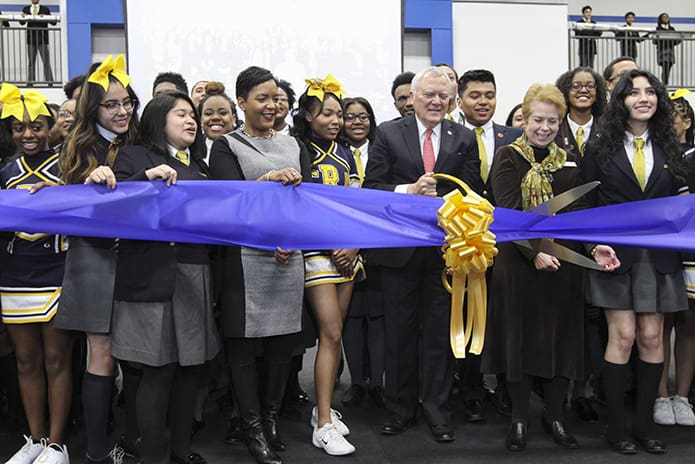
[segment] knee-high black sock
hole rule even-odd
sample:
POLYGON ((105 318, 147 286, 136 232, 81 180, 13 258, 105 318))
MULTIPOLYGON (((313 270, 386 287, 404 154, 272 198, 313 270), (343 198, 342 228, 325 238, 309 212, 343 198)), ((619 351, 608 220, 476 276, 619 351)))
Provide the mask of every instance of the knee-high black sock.
POLYGON ((630 370, 629 364, 615 364, 604 360, 602 371, 602 375, 606 400, 608 411, 607 421, 606 438, 611 441, 618 441, 626 438, 625 423, 625 382, 630 370))
MULTIPOLYGON (((165 445, 166 420, 172 384, 177 366, 172 364, 161 367, 144 366, 142 370, 143 375, 137 393, 137 412, 139 428, 142 440, 141 449, 144 462, 149 463, 158 463, 168 462, 169 457, 165 445)), ((188 398, 188 403, 192 403, 192 398, 188 398)))
POLYGON ((637 385, 635 403, 635 411, 633 423, 633 432, 636 437, 649 439, 654 438, 655 429, 653 425, 653 407, 656 397, 663 369, 664 363, 649 363, 639 359, 636 364, 636 377, 637 385))
POLYGON ((566 397, 569 383, 569 379, 562 377, 555 377, 543 383, 545 407, 544 417, 549 422, 562 420, 563 415, 562 413, 564 401, 566 397))
POLYGON ((124 437, 127 445, 134 448, 140 436, 137 413, 137 395, 139 386, 142 376, 142 370, 134 367, 129 362, 120 362, 120 366, 123 374, 123 389, 125 412, 125 430, 124 437))
POLYGON ((507 386, 512 403, 512 422, 528 422, 529 408, 531 389, 531 377, 527 375, 523 375, 520 382, 513 382, 507 381, 507 386))
POLYGON ((169 415, 171 434, 171 443, 172 453, 178 457, 185 458, 191 454, 190 444, 191 442, 191 431, 192 423, 195 407, 195 403, 194 399, 199 385, 199 376, 202 371, 198 366, 186 367, 179 366, 175 376, 171 396, 169 415))
POLYGON ((82 385, 82 401, 86 435, 87 441, 87 453, 90 458, 94 460, 99 460, 105 457, 109 452, 108 421, 111 402, 114 377, 96 375, 89 372, 84 373, 82 385))

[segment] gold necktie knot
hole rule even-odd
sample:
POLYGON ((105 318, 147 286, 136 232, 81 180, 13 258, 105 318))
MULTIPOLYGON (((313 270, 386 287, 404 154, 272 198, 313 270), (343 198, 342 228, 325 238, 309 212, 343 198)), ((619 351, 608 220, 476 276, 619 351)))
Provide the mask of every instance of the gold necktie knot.
POLYGON ((180 161, 187 166, 189 166, 190 165, 189 156, 187 152, 180 150, 176 152, 176 158, 180 161))

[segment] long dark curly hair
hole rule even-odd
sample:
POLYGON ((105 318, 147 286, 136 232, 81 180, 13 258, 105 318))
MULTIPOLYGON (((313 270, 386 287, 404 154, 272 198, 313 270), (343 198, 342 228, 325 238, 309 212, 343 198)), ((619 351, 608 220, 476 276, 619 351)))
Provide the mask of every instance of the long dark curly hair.
POLYGON ((581 72, 585 72, 591 74, 595 81, 596 87, 596 99, 592 106, 591 112, 595 119, 601 117, 606 107, 607 95, 607 87, 604 78, 591 68, 587 67, 578 67, 566 72, 559 76, 555 84, 563 94, 569 113, 571 108, 569 97, 570 88, 575 76, 581 72))
POLYGON ((674 133, 672 125, 672 117, 673 107, 665 87, 655 75, 643 70, 631 70, 618 83, 611 93, 611 98, 603 115, 599 122, 597 137, 590 139, 586 148, 593 153, 601 170, 605 172, 610 159, 624 145, 625 132, 628 128, 629 111, 624 102, 625 98, 633 89, 633 78, 642 77, 647 79, 657 95, 657 107, 655 113, 648 122, 649 136, 653 144, 657 145, 663 149, 672 174, 678 178, 685 179, 686 175, 686 170, 681 157, 681 147, 674 133))

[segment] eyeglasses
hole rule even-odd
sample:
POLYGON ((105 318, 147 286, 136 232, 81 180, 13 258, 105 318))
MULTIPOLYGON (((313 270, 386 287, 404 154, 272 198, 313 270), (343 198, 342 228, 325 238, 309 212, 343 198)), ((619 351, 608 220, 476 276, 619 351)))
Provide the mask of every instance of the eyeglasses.
POLYGON ((582 83, 577 81, 571 83, 570 88, 575 91, 580 91, 583 87, 587 89, 589 91, 595 90, 597 85, 593 82, 586 83, 582 83))
POLYGON ((58 116, 61 118, 67 119, 68 118, 74 117, 74 112, 66 110, 62 110, 58 112, 58 116))
POLYGON ((353 113, 347 113, 343 116, 345 121, 352 122, 357 119, 362 122, 366 122, 369 121, 370 117, 371 116, 367 113, 361 113, 357 114, 353 113))
POLYGON ((137 101, 136 99, 127 98, 121 102, 114 100, 110 100, 104 103, 99 104, 103 107, 112 115, 117 113, 121 107, 127 112, 131 112, 133 109, 137 101))

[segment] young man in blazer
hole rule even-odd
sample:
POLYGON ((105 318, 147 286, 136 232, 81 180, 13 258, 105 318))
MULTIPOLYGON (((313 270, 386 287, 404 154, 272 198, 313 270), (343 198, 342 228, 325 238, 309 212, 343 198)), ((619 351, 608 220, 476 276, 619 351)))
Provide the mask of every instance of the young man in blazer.
MULTIPOLYGON (((386 435, 401 434, 415 419, 420 397, 426 419, 435 440, 439 442, 449 442, 454 440, 449 399, 453 380, 454 360, 449 341, 450 297, 442 285, 441 276, 444 266, 439 246, 372 250, 368 258, 372 264, 381 265, 384 298, 385 348, 385 403, 389 416, 381 431, 386 435)), ((446 173, 457 177, 477 189, 481 189, 477 148, 473 133, 461 125, 445 119, 451 94, 451 84, 444 70, 429 66, 414 77, 409 95, 416 113, 396 121, 385 122, 379 126, 374 144, 370 148, 370 156, 363 187, 413 194, 432 196, 443 195, 454 188, 451 184, 433 178, 432 173, 446 173)))
MULTIPOLYGON (((467 70, 458 81, 458 107, 464 117, 464 126, 475 133, 481 165, 480 175, 480 185, 484 186, 483 190, 476 192, 488 199, 489 174, 497 148, 510 144, 523 133, 520 129, 497 124, 492 121, 496 108, 496 83, 493 73, 486 69, 467 70)), ((468 354, 466 358, 458 361, 459 385, 464 405, 464 418, 470 422, 479 422, 485 420, 485 413, 482 405, 485 398, 481 368, 481 356, 468 354)), ((495 391, 495 405, 501 414, 510 415, 511 405, 506 387, 506 377, 500 374, 495 391)))
MULTIPOLYGON (((41 21, 28 21, 26 39, 28 58, 28 81, 32 82, 36 81, 35 64, 37 53, 39 54, 43 63, 44 71, 44 79, 51 84, 54 80, 50 64, 49 48, 48 25, 56 25, 55 21, 51 22, 41 21)), ((23 17, 27 15, 38 16, 50 15, 51 13, 48 7, 39 4, 39 0, 31 0, 31 5, 24 6, 22 12, 23 17)), ((21 25, 25 21, 20 21, 21 25)))

